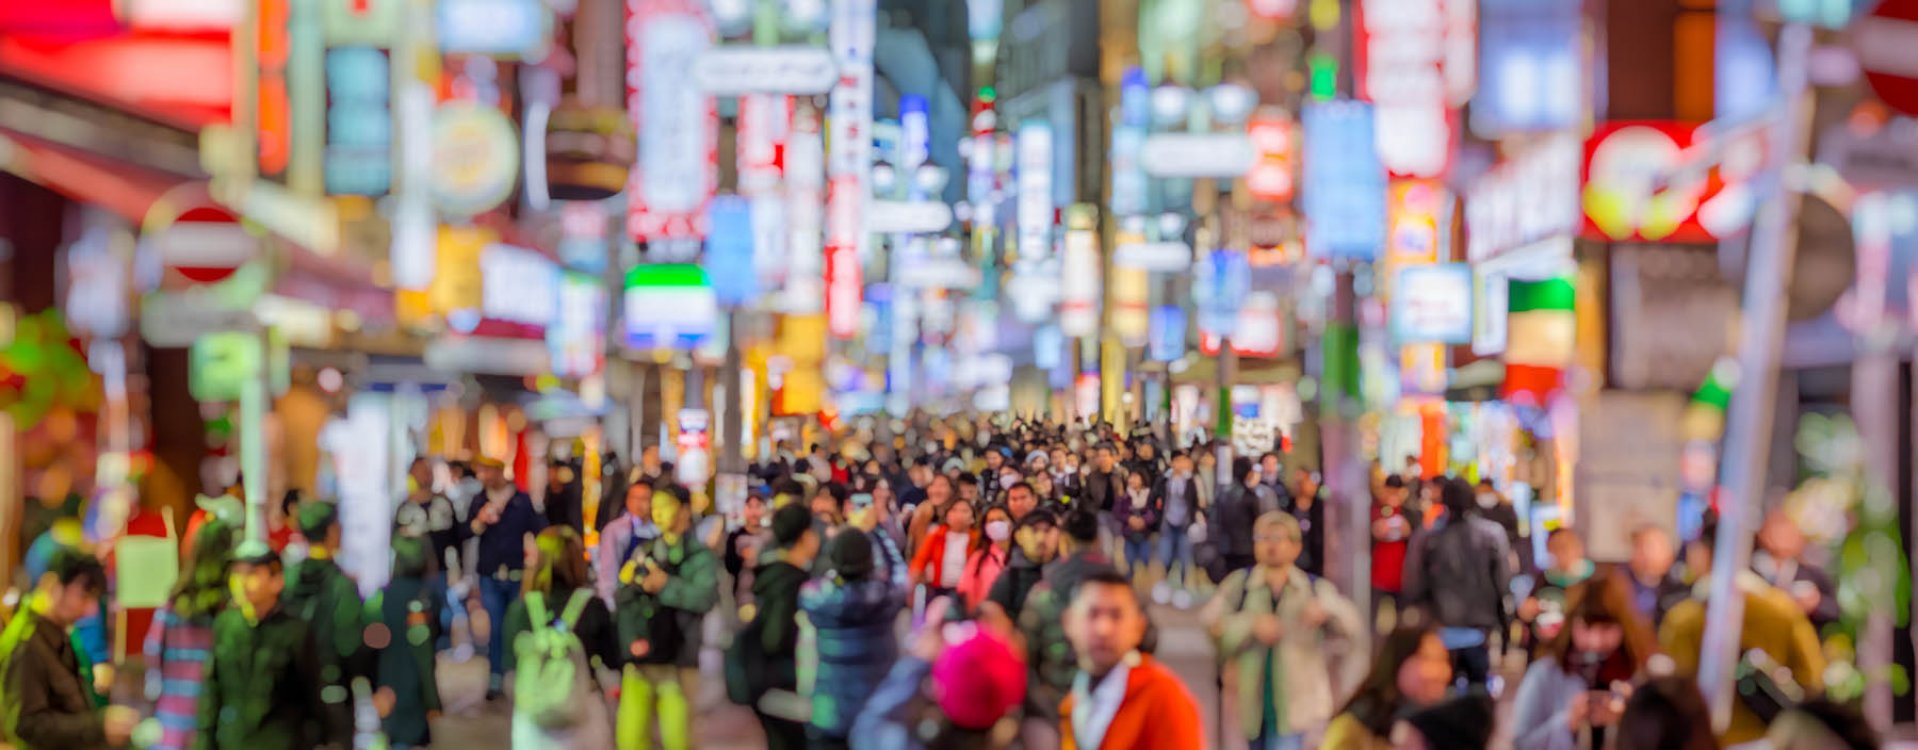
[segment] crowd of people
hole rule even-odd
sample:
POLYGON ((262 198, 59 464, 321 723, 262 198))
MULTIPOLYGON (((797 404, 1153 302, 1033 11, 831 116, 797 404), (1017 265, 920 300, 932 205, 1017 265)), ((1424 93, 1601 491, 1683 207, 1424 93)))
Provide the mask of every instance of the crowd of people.
POLYGON ((442 704, 437 669, 454 623, 471 620, 490 668, 487 699, 510 713, 513 748, 694 748, 702 680, 720 679, 726 699, 752 711, 770 748, 1200 748, 1209 742, 1262 749, 1486 748, 1496 741, 1524 750, 1716 748, 1768 740, 1778 748, 1875 747, 1853 712, 1819 698, 1825 663, 1815 627, 1837 616, 1830 578, 1803 559, 1804 542, 1789 523, 1767 523, 1754 569, 1741 573, 1746 661, 1730 726, 1715 734, 1696 685, 1711 534, 1680 544, 1659 526, 1637 530, 1628 565, 1595 566, 1570 528, 1550 531, 1542 566, 1528 555, 1530 528, 1493 484, 1435 475, 1412 462, 1400 473, 1377 470, 1369 526, 1372 599, 1356 602, 1325 576, 1327 497, 1307 464, 1276 453, 1219 462, 1217 445, 1164 446, 1145 429, 982 420, 936 431, 923 423, 893 442, 852 439, 797 455, 783 445, 753 467, 749 495, 723 511, 650 448, 629 466, 609 456, 598 509, 589 520, 576 464, 556 462, 538 499, 513 482, 499 460, 450 464, 450 483, 430 458, 416 460, 394 516, 391 579, 368 598, 337 563, 341 529, 334 503, 288 497, 265 540, 242 540, 237 507, 209 513, 189 533, 181 579, 145 636, 146 717, 107 701, 74 628, 97 614, 108 577, 98 555, 73 544, 53 549, 0 637, 0 727, 15 750, 364 747, 371 736, 397 748, 429 747, 442 704), (1216 654, 1221 700, 1203 709, 1183 676, 1160 659, 1158 616, 1196 620, 1216 654), (1505 712, 1499 666, 1514 649, 1531 657, 1505 712), (701 673, 701 654, 716 651, 723 668, 701 673))

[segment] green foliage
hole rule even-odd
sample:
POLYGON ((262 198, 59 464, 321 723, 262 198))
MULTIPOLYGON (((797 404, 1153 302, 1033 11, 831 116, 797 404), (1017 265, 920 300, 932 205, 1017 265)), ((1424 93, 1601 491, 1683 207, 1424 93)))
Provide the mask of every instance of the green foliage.
POLYGON ((83 358, 57 309, 49 309, 36 314, 21 317, 16 323, 13 339, 0 344, 0 409, 5 409, 21 427, 30 429, 55 410, 64 409, 80 412, 92 411, 97 405, 100 395, 94 375, 83 358))

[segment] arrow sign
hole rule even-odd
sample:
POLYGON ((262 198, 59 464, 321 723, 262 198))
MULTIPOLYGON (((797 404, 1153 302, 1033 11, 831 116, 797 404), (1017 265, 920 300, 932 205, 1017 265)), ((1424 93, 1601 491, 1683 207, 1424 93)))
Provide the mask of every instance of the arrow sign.
POLYGON ((735 96, 754 94, 812 95, 828 92, 838 80, 839 71, 830 51, 824 48, 804 46, 777 47, 725 47, 710 49, 700 56, 693 69, 694 83, 709 94, 717 96, 735 96))

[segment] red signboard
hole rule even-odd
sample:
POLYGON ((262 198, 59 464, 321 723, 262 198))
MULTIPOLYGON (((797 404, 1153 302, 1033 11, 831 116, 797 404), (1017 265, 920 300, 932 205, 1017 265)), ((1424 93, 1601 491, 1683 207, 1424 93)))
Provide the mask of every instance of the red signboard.
POLYGON ((1257 159, 1245 176, 1247 187, 1254 199, 1281 203, 1290 201, 1294 194, 1296 161, 1294 124, 1290 118, 1283 115, 1260 115, 1252 118, 1248 125, 1248 135, 1257 154, 1257 159))
MULTIPOLYGON (((856 242, 836 231, 828 240, 826 251, 826 310, 829 332, 834 338, 847 339, 856 336, 863 297, 863 277, 856 242)), ((860 204, 857 197, 845 197, 848 190, 856 194, 864 189, 863 183, 855 177, 834 177, 829 188, 837 199, 829 202, 830 208, 845 211, 860 204)), ((851 223, 843 220, 827 222, 833 226, 844 226, 851 223)))
POLYGON ((1918 69, 1909 50, 1918 45, 1918 0, 1886 0, 1878 3, 1870 15, 1856 22, 1853 29, 1853 39, 1860 66, 1870 87, 1887 106, 1906 114, 1918 114, 1918 69))
POLYGON ((627 111, 639 139, 637 161, 629 182, 629 230, 635 239, 649 243, 648 252, 658 260, 686 261, 697 255, 697 243, 707 232, 706 205, 716 188, 718 115, 715 99, 689 83, 695 63, 713 44, 714 26, 702 3, 690 0, 627 0, 627 111), (683 246, 668 253, 658 253, 669 243, 683 246))
POLYGON ((260 174, 270 176, 282 174, 288 168, 291 152, 291 120, 287 76, 287 68, 290 57, 289 0, 259 0, 256 29, 258 78, 257 127, 259 143, 258 162, 260 174))
POLYGON ((1709 146, 1699 125, 1664 121, 1625 121, 1600 124, 1586 142, 1581 180, 1584 215, 1583 235, 1597 240, 1707 243, 1744 230, 1749 224, 1757 201, 1750 180, 1762 163, 1763 143, 1759 135, 1746 135, 1731 143, 1709 146))
POLYGON ((1373 102, 1376 115, 1375 141, 1380 160, 1393 177, 1442 177, 1448 169, 1458 128, 1455 113, 1450 106, 1445 73, 1447 24, 1442 0, 1361 0, 1355 4, 1357 25, 1355 74, 1361 98, 1373 102))

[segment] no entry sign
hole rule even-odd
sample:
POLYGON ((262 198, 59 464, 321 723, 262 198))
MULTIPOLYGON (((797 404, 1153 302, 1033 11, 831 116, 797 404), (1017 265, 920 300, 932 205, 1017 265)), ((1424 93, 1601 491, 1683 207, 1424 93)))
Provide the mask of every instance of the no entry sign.
POLYGON ((1870 87, 1886 105, 1905 114, 1918 116, 1918 0, 1883 0, 1870 14, 1856 23, 1853 36, 1857 55, 1870 87))

